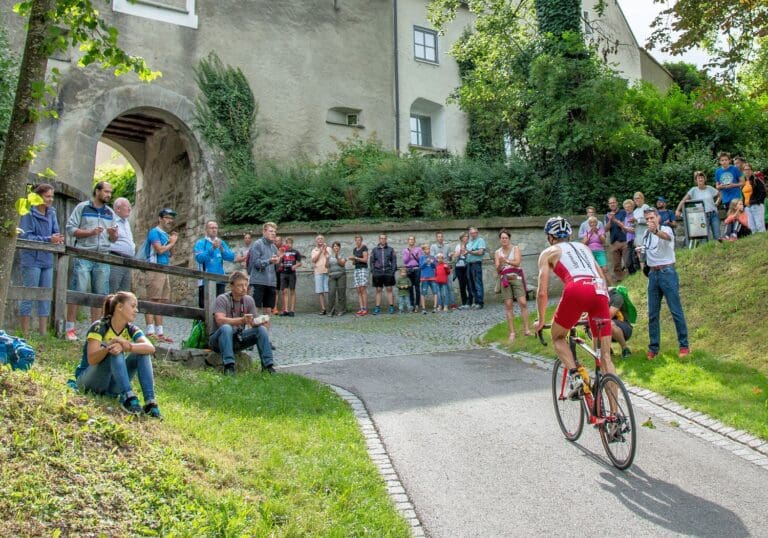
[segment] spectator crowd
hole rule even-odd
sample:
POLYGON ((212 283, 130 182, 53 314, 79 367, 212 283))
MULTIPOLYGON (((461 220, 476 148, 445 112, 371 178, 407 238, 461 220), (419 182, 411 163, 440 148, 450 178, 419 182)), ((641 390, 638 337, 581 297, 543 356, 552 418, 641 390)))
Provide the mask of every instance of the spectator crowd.
MULTIPOLYGON (((528 286, 522 266, 521 251, 505 228, 498 233, 500 248, 491 252, 476 228, 472 226, 451 245, 439 230, 432 241, 419 243, 415 235, 408 236, 406 245, 399 253, 389 244, 387 234, 381 233, 370 248, 358 234, 352 246, 317 235, 307 257, 295 247, 293 237, 280 238, 276 223, 264 223, 259 240, 246 233, 244 247, 236 251, 218 236, 218 223, 212 219, 205 223, 204 235, 194 243, 193 254, 198 270, 224 276, 226 262, 239 264, 242 269, 229 275, 229 292, 223 282, 216 282, 215 327, 209 327, 209 347, 221 355, 226 373, 234 373, 234 351, 257 346, 264 371, 273 372, 272 345, 269 337, 270 315, 295 317, 297 270, 309 263, 320 315, 341 316, 347 313, 347 276, 350 271, 357 300, 355 316, 407 313, 450 312, 457 309, 482 309, 486 300, 482 261, 492 257, 496 271, 495 291, 503 298, 510 342, 515 339, 514 302, 518 302, 524 335, 531 335, 527 304, 528 286), (368 286, 375 288, 373 308, 369 308, 368 286)), ((641 191, 622 201, 613 196, 607 200, 608 211, 601 217, 594 206, 588 207, 575 239, 588 249, 609 284, 618 285, 627 275, 643 270, 654 285, 649 287, 650 359, 658 353, 658 313, 661 296, 667 297, 677 330, 682 354, 688 352, 687 331, 680 304, 674 262, 674 233, 691 202, 698 202, 704 213, 708 239, 732 241, 765 230, 765 177, 745 159, 722 152, 714 175, 714 185, 708 185, 705 171, 693 172, 694 184, 672 212, 665 196, 657 196, 652 207, 641 191), (722 232, 718 208, 727 211, 722 232)), ((102 393, 118 393, 126 411, 160 416, 146 359, 156 342, 172 343, 165 333, 162 315, 145 314, 145 331, 134 325, 137 306, 131 268, 75 258, 69 289, 107 296, 103 309, 91 308, 92 325, 87 334, 77 384, 102 393), (130 389, 130 378, 137 372, 145 394, 144 408, 130 389), (118 365, 110 370, 101 363, 113 361, 118 365)), ((179 237, 174 229, 176 213, 172 208, 160 208, 156 224, 141 243, 135 243, 130 220, 131 202, 120 197, 110 206, 113 188, 106 181, 95 184, 91 199, 79 203, 67 218, 63 235, 59 229, 53 204, 54 187, 43 182, 33 188, 43 201, 21 219, 22 238, 60 244, 68 237, 77 248, 169 266, 179 237)), ((40 251, 21 251, 21 263, 24 287, 52 287, 53 254, 40 251)), ((152 302, 169 303, 172 291, 167 273, 147 272, 144 283, 144 296, 152 302)), ((612 318, 620 317, 614 336, 626 354, 631 331, 625 306, 626 296, 611 294, 612 318)), ((78 341, 75 323, 78 305, 67 305, 66 339, 78 341)), ((39 330, 45 333, 50 313, 50 301, 36 301, 39 330)), ((34 301, 20 301, 21 331, 28 334, 34 301)), ((204 305, 203 280, 198 281, 198 306, 204 305)))

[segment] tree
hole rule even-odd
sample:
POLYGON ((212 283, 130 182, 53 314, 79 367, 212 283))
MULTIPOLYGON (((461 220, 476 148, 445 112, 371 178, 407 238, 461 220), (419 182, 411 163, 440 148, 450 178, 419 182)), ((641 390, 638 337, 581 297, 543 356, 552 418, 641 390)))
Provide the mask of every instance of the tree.
MULTIPOLYGON (((57 118, 55 111, 48 108, 48 97, 53 94, 58 72, 54 69, 52 81, 46 82, 47 58, 55 52, 67 50, 70 46, 79 48, 82 53, 78 63, 81 68, 95 63, 111 69, 118 75, 134 71, 142 80, 149 81, 159 76, 159 72, 151 71, 142 58, 129 55, 118 46, 118 31, 102 20, 90 0, 27 0, 14 5, 14 12, 27 19, 27 33, 6 144, 0 169, 0 305, 5 305, 15 250, 18 215, 14 204, 24 193, 30 166, 37 150, 33 145, 36 121, 44 117, 57 118)), ((4 308, 0 308, 0 327, 4 320, 4 308)))
POLYGON ((10 50, 4 30, 0 27, 0 156, 2 156, 9 125, 11 113, 13 107, 14 95, 18 77, 18 61, 15 54, 10 50))
POLYGON ((708 81, 706 73, 698 68, 696 65, 681 61, 679 62, 666 62, 663 64, 672 76, 673 80, 684 93, 688 94, 695 90, 702 88, 708 81))
MULTIPOLYGON (((651 47, 660 46, 662 51, 674 54, 681 54, 693 48, 699 47, 709 52, 713 60, 706 66, 722 69, 725 76, 732 82, 739 67, 752 61, 756 51, 756 39, 768 35, 768 4, 763 0, 677 0, 659 14, 652 24, 654 31, 648 40, 651 47)), ((666 3, 666 0, 653 0, 657 4, 666 3)))

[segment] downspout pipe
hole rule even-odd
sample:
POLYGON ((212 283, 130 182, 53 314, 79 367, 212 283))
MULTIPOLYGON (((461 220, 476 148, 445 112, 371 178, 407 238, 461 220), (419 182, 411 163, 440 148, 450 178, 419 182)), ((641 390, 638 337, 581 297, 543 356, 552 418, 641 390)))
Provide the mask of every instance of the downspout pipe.
POLYGON ((395 146, 396 152, 400 153, 400 107, 399 84, 399 58, 398 35, 398 0, 393 0, 393 19, 394 61, 394 97, 395 119, 395 146))

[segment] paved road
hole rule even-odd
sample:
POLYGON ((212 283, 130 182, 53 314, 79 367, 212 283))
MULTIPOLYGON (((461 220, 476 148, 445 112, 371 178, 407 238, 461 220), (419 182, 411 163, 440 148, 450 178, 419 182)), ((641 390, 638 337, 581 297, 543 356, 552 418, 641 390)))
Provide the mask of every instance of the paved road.
MULTIPOLYGON (((483 348, 456 352, 334 361, 296 366, 286 370, 349 389, 364 401, 428 535, 436 537, 549 535, 650 536, 767 536, 768 472, 704 440, 688 434, 654 416, 657 429, 639 429, 639 452, 630 472, 616 471, 606 460, 598 435, 588 427, 577 444, 565 442, 555 421, 549 389, 550 373, 483 348)), ((650 416, 646 407, 637 417, 641 423, 650 416)))

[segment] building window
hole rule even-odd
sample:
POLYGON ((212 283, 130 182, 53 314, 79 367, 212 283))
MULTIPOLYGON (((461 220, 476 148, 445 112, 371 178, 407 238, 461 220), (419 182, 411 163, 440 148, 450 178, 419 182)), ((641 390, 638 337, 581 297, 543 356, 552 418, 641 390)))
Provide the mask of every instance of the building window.
POLYGON ((437 33, 431 30, 419 27, 414 27, 414 54, 416 59, 438 64, 437 53, 437 33))
POLYGON ((410 120, 410 144, 425 147, 432 147, 431 119, 429 116, 417 115, 411 115, 410 120))
POLYGON ((198 29, 198 19, 196 12, 196 0, 112 0, 112 7, 113 11, 186 27, 198 29))
POLYGON ((328 109, 326 115, 326 123, 334 125, 357 128, 360 129, 364 128, 361 122, 362 120, 361 116, 362 110, 358 108, 344 107, 333 107, 328 109))
POLYGON ((590 22, 589 17, 589 12, 587 11, 583 11, 584 29, 584 34, 587 35, 592 35, 593 33, 593 28, 590 22))
POLYGON ((357 126, 359 123, 359 118, 357 113, 348 113, 346 116, 346 122, 347 126, 357 126))

